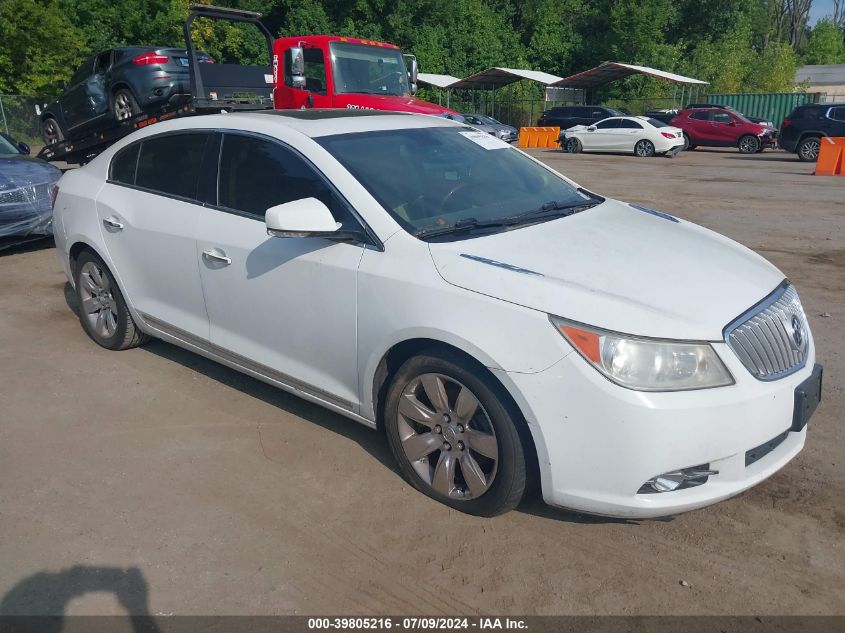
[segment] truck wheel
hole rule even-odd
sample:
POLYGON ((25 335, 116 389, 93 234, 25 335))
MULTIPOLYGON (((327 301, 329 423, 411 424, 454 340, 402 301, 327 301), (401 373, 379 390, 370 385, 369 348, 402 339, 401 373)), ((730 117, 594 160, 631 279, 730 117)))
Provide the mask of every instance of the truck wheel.
POLYGON ((816 137, 809 137, 802 140, 796 149, 799 160, 806 162, 815 162, 818 158, 820 147, 820 138, 816 137))
POLYGON ((761 144, 758 138, 752 135, 746 135, 739 139, 738 147, 740 152, 746 154, 753 154, 757 152, 761 144))
POLYGON ((114 117, 119 122, 125 121, 140 113, 141 111, 131 92, 125 89, 120 89, 115 93, 112 106, 114 117))
POLYGON ((42 129, 42 136, 46 145, 49 146, 60 142, 64 140, 64 136, 60 126, 56 120, 52 118, 48 118, 43 120, 41 125, 42 129))

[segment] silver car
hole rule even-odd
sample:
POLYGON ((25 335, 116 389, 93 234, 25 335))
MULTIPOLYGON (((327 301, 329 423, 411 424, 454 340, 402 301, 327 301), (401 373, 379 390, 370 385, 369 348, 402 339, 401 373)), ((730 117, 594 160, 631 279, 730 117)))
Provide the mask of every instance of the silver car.
POLYGON ((517 140, 519 132, 516 128, 502 123, 486 115, 476 114, 465 114, 465 119, 467 123, 506 142, 512 142, 517 140))

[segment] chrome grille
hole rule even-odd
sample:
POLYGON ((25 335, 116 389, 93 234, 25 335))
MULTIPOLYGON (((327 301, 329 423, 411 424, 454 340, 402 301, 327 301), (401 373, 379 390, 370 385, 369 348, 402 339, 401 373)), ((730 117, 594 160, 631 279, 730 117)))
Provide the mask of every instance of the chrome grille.
POLYGON ((728 326, 725 331, 725 340, 752 375, 761 380, 774 380, 790 374, 803 367, 806 361, 810 335, 805 315, 797 293, 792 285, 783 285, 762 302, 728 326))

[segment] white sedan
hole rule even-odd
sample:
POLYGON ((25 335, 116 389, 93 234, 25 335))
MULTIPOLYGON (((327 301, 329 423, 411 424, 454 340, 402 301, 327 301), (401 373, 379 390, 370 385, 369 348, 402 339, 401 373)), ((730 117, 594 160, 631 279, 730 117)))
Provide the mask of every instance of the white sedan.
POLYGON ((642 157, 649 157, 658 154, 673 156, 683 149, 684 143, 683 131, 656 119, 640 116, 609 117, 590 126, 580 125, 569 128, 560 133, 561 148, 570 153, 587 152, 626 152, 642 157))
MULTIPOLYGON (((312 110, 212 115, 158 123, 129 136, 60 181, 53 218, 59 260, 77 295, 81 326, 95 343, 119 351, 156 338, 187 348, 385 433, 401 472, 416 489, 456 509, 488 517, 516 507, 530 484, 537 481, 547 503, 603 515, 651 517, 695 509, 735 495, 782 469, 804 446, 807 421, 820 398, 821 370, 797 291, 773 265, 735 242, 662 212, 607 199, 580 186, 499 139, 447 119, 377 111, 312 110)), ((316 453, 315 469, 331 455, 316 453)))

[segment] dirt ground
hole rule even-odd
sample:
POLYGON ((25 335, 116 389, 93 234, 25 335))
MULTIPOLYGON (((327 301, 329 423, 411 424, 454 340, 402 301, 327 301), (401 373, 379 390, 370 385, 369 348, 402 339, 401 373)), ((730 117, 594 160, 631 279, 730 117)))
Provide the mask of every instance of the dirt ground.
POLYGON ((805 451, 777 475, 741 497, 666 521, 621 522, 587 517, 530 503, 504 516, 486 520, 459 514, 413 491, 395 472, 384 438, 351 421, 160 341, 121 354, 100 349, 84 335, 66 300, 66 285, 49 242, 0 252, 0 613, 123 613, 125 608, 160 614, 845 614, 845 434, 841 416, 845 402, 845 178, 813 178, 811 167, 780 151, 747 157, 734 151, 691 151, 672 159, 574 155, 538 150, 534 154, 584 185, 601 193, 661 209, 727 234, 771 259, 797 284, 815 336, 819 359, 825 366, 824 400, 811 421, 805 451))

